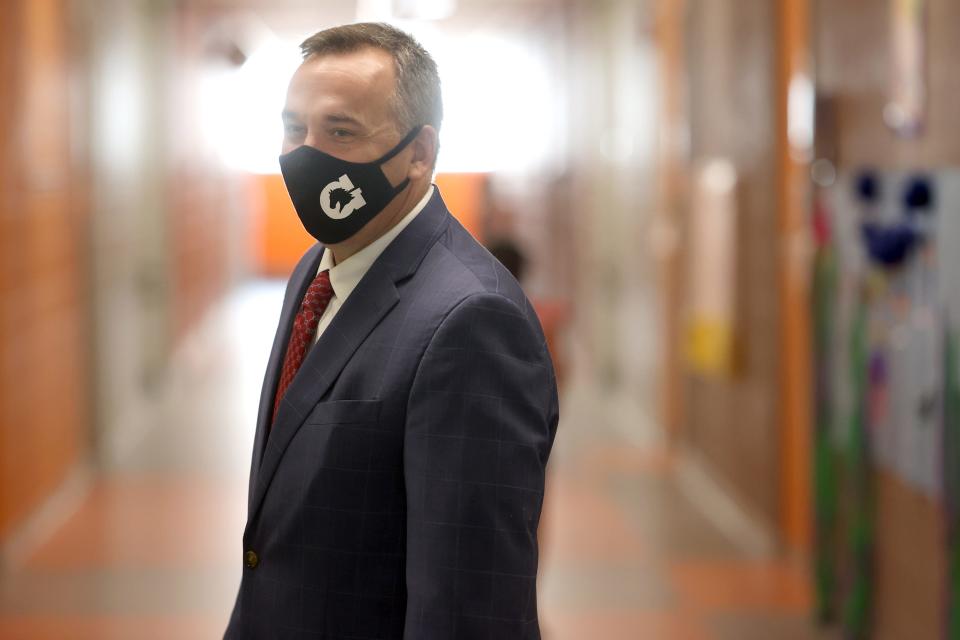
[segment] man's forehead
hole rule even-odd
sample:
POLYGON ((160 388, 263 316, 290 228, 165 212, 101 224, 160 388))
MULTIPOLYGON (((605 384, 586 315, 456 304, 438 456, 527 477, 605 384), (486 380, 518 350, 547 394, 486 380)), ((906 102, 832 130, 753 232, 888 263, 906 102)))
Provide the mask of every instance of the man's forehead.
POLYGON ((368 99, 393 92, 395 74, 392 59, 386 52, 378 49, 367 49, 362 51, 345 54, 327 54, 306 59, 295 72, 290 83, 290 90, 335 92, 348 99, 368 99))
POLYGON ((303 120, 320 117, 335 123, 347 123, 351 120, 362 123, 380 119, 389 115, 391 100, 395 85, 395 73, 392 55, 381 49, 370 47, 346 53, 326 54, 312 56, 303 62, 294 74, 289 86, 284 114, 285 118, 303 120))

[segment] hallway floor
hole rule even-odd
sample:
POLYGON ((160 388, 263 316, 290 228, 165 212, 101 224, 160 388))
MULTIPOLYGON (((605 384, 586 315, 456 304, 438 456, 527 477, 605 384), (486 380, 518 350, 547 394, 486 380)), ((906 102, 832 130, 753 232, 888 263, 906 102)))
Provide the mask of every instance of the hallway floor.
MULTIPOLYGON (((7 640, 183 640, 221 637, 239 583, 248 467, 261 380, 283 293, 282 282, 259 282, 242 287, 189 338, 175 357, 170 379, 157 403, 155 427, 116 464, 91 479, 89 491, 74 504, 63 506, 63 517, 33 546, 22 564, 0 582, 0 638, 7 640)), ((757 543, 749 545, 713 510, 709 516, 696 506, 702 504, 642 411, 628 400, 600 396, 583 385, 572 384, 562 398, 562 412, 542 527, 541 620, 545 640, 710 639, 750 640, 823 638, 809 623, 810 597, 805 567, 770 557, 757 543)))

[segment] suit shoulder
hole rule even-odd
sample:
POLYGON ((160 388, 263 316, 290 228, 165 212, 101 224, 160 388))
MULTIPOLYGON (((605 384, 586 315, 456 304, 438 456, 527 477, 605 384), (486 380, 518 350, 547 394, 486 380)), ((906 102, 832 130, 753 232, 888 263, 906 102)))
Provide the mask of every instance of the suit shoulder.
POLYGON ((311 247, 309 247, 299 259, 290 274, 288 279, 288 283, 294 281, 301 270, 306 269, 309 265, 317 263, 318 256, 324 249, 322 244, 318 243, 314 243, 311 247))
POLYGON ((430 256, 428 267, 433 275, 445 278, 454 278, 460 283, 455 303, 478 294, 489 294, 502 297, 509 301, 521 311, 530 305, 523 291, 512 274, 486 249, 475 240, 457 221, 453 220, 446 231, 438 240, 430 256))
POLYGON ((293 271, 295 273, 298 269, 302 268, 307 264, 313 262, 324 249, 323 244, 316 242, 309 247, 299 259, 293 271))
POLYGON ((456 221, 452 221, 449 228, 438 240, 428 253, 417 272, 416 303, 421 317, 431 319, 423 325, 429 325, 435 332, 443 324, 449 328, 475 326, 479 323, 489 330, 514 334, 515 338, 527 340, 532 348, 538 351, 544 346, 545 340, 538 316, 515 278, 492 254, 483 247, 456 221))

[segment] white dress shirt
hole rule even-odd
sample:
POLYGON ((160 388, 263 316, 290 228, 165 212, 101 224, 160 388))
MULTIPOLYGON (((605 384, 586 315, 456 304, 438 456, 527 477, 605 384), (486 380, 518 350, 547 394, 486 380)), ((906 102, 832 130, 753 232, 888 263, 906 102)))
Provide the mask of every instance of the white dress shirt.
POLYGON ((323 332, 330 324, 338 311, 376 260, 391 243, 422 210, 426 205, 433 193, 435 187, 431 185, 423 197, 412 210, 393 227, 371 243, 339 264, 334 264, 333 252, 328 250, 324 251, 316 274, 328 269, 333 295, 320 320, 312 344, 316 344, 323 332))

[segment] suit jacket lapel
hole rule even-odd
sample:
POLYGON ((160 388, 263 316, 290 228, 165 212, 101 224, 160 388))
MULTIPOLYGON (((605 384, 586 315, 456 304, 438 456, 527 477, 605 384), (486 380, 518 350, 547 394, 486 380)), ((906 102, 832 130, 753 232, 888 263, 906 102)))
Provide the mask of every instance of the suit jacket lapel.
MULTIPOLYGON (((362 279, 318 341, 310 350, 282 400, 275 422, 263 448, 262 461, 251 483, 252 490, 248 507, 248 523, 254 519, 285 450, 313 408, 328 390, 362 342, 399 300, 396 283, 414 272, 449 220, 449 215, 437 190, 424 209, 385 250, 362 279)), ((298 283, 300 294, 294 303, 298 305, 319 263, 319 251, 316 259, 308 261, 312 266, 298 283)), ((283 349, 289 339, 293 314, 284 316, 283 349)), ((269 419, 277 382, 273 379, 266 402, 270 404, 265 419, 269 419)), ((258 425, 256 446, 263 440, 267 425, 258 425)), ((272 358, 275 378, 279 375, 278 358, 272 358)), ((261 420, 264 416, 265 400, 261 398, 261 420)), ((275 343, 274 352, 279 351, 275 343)))
POLYGON ((299 309, 300 303, 318 267, 322 254, 322 245, 316 244, 309 250, 306 258, 300 263, 299 268, 291 275, 289 288, 294 293, 286 298, 282 308, 275 339, 268 362, 261 393, 254 440, 250 478, 248 492, 248 508, 252 502, 253 491, 262 459, 264 441, 273 411, 274 400, 284 357, 292 329, 293 319, 299 309))

